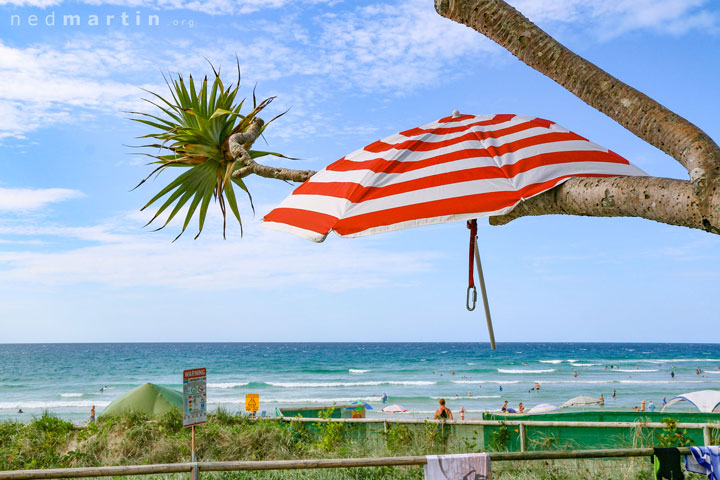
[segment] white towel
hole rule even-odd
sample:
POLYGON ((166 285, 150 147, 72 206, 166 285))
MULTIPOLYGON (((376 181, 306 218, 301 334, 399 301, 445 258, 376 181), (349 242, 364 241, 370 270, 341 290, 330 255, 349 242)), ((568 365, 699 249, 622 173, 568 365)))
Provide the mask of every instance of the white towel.
POLYGON ((489 480, 491 475, 490 456, 486 453, 474 453, 470 454, 434 455, 427 455, 427 463, 424 470, 426 480, 489 480))
POLYGON ((685 455, 685 466, 687 471, 704 474, 711 480, 720 480, 720 446, 705 446, 701 447, 690 447, 691 455, 685 455))

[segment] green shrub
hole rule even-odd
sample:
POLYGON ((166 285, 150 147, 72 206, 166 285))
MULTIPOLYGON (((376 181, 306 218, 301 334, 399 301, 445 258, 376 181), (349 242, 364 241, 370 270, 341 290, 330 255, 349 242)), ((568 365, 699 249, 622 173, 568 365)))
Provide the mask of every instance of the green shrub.
POLYGON ((494 451, 506 451, 508 448, 508 443, 510 439, 511 434, 507 426, 503 424, 498 428, 491 433, 488 440, 490 449, 494 451))
POLYGON ((387 430, 383 432, 387 449, 391 452, 394 453, 407 450, 412 444, 414 439, 412 433, 407 425, 397 424, 391 426, 388 424, 387 430))

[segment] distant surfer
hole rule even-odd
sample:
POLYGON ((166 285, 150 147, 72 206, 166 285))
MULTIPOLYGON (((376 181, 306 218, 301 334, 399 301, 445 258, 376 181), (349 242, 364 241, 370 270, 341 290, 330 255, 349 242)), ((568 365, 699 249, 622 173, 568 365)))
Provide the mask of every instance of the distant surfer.
POLYGON ((502 385, 499 385, 499 391, 502 392, 503 390, 503 389, 502 385))
POLYGON ((674 378, 675 377, 675 373, 673 369, 671 372, 671 378, 674 378))
POLYGON ((20 414, 24 413, 22 409, 21 408, 18 410, 18 414, 20 414))
POLYGON ((382 397, 381 398, 383 404, 387 402, 387 398, 388 398, 386 393, 383 393, 382 397))
POLYGON ((601 403, 598 403, 602 406, 604 406, 604 402, 605 403, 603 394, 601 394, 599 398, 599 402, 601 403))
POLYGON ((574 377, 577 378, 578 374, 578 372, 576 371, 574 371, 574 377))
POLYGON ((540 390, 540 384, 537 382, 536 381, 534 385, 536 392, 539 392, 540 390))
POLYGON ((616 398, 616 390, 613 390, 612 397, 613 399, 616 398))

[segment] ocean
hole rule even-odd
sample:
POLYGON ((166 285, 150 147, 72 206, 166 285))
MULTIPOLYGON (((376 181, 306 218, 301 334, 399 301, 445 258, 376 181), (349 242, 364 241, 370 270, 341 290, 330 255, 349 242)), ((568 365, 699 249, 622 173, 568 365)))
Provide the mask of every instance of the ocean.
POLYGON ((607 409, 628 409, 650 399, 660 408, 663 397, 703 389, 720 389, 720 344, 554 343, 500 343, 494 352, 484 343, 97 343, 89 344, 0 344, 0 420, 13 419, 28 420, 47 411, 80 424, 88 419, 92 404, 99 414, 117 396, 147 381, 181 390, 183 369, 206 367, 208 374, 208 400, 210 409, 221 406, 233 412, 243 410, 245 393, 260 394, 260 410, 274 416, 276 407, 342 404, 358 400, 370 403, 369 417, 382 417, 382 394, 388 394, 388 404, 399 404, 410 410, 407 415, 422 418, 431 416, 442 396, 454 412, 464 406, 470 418, 484 411, 499 409, 505 399, 512 408, 522 401, 527 409, 542 402, 558 405, 577 395, 604 396, 607 409), (532 390, 536 381, 542 388, 538 391, 532 390))

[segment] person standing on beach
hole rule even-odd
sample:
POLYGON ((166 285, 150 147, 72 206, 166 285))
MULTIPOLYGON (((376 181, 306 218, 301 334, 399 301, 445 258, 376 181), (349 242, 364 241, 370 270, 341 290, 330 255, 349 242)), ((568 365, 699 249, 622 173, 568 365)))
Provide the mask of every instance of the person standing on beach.
POLYGON ((640 410, 638 411, 645 412, 646 410, 646 401, 643 399, 641 402, 640 410))
POLYGON ((518 413, 524 413, 524 407, 522 402, 519 402, 518 409, 518 413))
POLYGON ((465 406, 461 406, 460 411, 459 409, 460 415, 460 420, 465 420, 465 415, 466 411, 464 407, 465 406))
POLYGON ((448 420, 453 420, 453 418, 451 410, 445 406, 445 399, 441 398, 439 401, 440 407, 436 411, 434 415, 433 419, 448 420))
POLYGON ((95 405, 92 405, 90 415, 90 422, 93 423, 95 422, 95 405))
POLYGON ((612 397, 613 399, 616 398, 616 390, 613 390, 612 397))

